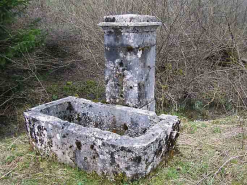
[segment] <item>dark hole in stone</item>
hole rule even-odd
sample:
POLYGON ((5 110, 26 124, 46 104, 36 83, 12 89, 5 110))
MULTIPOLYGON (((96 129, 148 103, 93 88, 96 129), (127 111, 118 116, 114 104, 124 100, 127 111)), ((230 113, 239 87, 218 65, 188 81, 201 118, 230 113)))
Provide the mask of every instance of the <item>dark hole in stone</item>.
POLYGON ((128 130, 128 126, 125 124, 124 123, 123 128, 126 132, 128 130))
POLYGON ((49 140, 48 143, 47 143, 50 148, 53 146, 52 140, 49 140))
POLYGON ((120 148, 121 151, 125 151, 129 153, 133 153, 130 149, 123 147, 120 148))
POLYGON ((71 112, 75 110, 74 109, 70 101, 69 103, 68 101, 68 105, 67 110, 71 112))
POLYGON ((143 82, 139 82, 141 83, 138 83, 138 101, 142 103, 142 100, 145 99, 146 96, 145 91, 145 86, 143 82))
POLYGON ((140 164, 142 159, 141 156, 138 156, 134 158, 133 157, 133 161, 139 164, 139 162, 140 164))
POLYGON ((82 145, 80 141, 77 140, 75 143, 78 149, 81 150, 82 145))
POLYGON ((128 166, 124 169, 129 170, 130 170, 130 166, 128 166))
POLYGON ((158 157, 162 152, 162 147, 159 147, 157 151, 155 153, 158 157))
POLYGON ((105 22, 115 22, 116 20, 116 18, 115 17, 109 18, 111 17, 107 17, 106 19, 105 17, 105 22))
POLYGON ((111 165, 115 164, 116 160, 115 162, 115 157, 113 152, 111 152, 110 157, 110 165, 111 165))
POLYGON ((123 98, 123 94, 120 94, 120 97, 123 98))
POLYGON ((127 52, 133 52, 134 48, 130 46, 128 47, 127 48, 127 52))
POLYGON ((131 87, 130 85, 130 89, 133 89, 132 85, 131 87))
POLYGON ((114 33, 113 31, 107 31, 107 35, 110 35, 114 33))
MULTIPOLYGON (((159 148, 155 151, 155 155, 158 156, 161 154, 162 154, 163 147, 162 146, 161 142, 160 140, 158 147, 159 148)), ((169 144, 168 143, 168 145, 169 145, 169 144)))
POLYGON ((65 133, 63 136, 62 134, 62 138, 66 138, 66 137, 65 133))
POLYGON ((94 149, 94 145, 90 145, 90 149, 94 150, 92 149, 94 149))
POLYGON ((123 67, 123 63, 122 60, 119 64, 120 67, 123 67))
POLYGON ((96 159, 95 155, 94 157, 93 155, 93 159, 96 159))
POLYGON ((99 124, 100 123, 95 122, 94 126, 96 127, 94 128, 98 128, 99 124))
POLYGON ((80 114, 77 114, 77 117, 76 119, 79 123, 82 119, 82 117, 81 119, 80 114))
POLYGON ((69 122, 73 122, 74 118, 73 120, 73 115, 69 115, 67 119, 69 122))

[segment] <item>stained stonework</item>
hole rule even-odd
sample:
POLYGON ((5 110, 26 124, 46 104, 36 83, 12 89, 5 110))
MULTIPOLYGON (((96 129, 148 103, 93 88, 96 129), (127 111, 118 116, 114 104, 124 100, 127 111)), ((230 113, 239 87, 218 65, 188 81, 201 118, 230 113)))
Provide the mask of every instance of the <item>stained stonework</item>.
POLYGON ((160 163, 169 150, 173 149, 176 140, 178 136, 180 122, 176 116, 163 115, 157 116, 154 112, 117 105, 108 105, 100 103, 95 103, 88 100, 73 97, 69 97, 36 107, 24 113, 27 131, 33 145, 44 155, 55 155, 58 160, 72 166, 76 166, 89 172, 94 171, 100 175, 105 175, 111 179, 120 174, 125 176, 130 179, 137 179, 146 175, 160 163))
POLYGON ((128 15, 105 16, 104 21, 98 25, 104 29, 105 51, 106 64, 105 67, 106 96, 107 103, 118 104, 153 111, 155 111, 154 89, 155 85, 155 59, 156 37, 156 30, 161 24, 154 16, 126 14, 128 15))
POLYGON ((176 140, 179 135, 180 121, 176 116, 166 115, 157 116, 155 112, 154 92, 155 76, 155 61, 156 29, 162 24, 153 16, 146 16, 128 14, 119 16, 106 16, 104 22, 99 24, 103 29, 105 33, 105 46, 106 66, 105 70, 106 92, 106 99, 109 104, 96 103, 81 98, 69 97, 35 107, 25 112, 26 128, 32 145, 44 155, 55 155, 60 162, 83 169, 88 172, 94 171, 100 175, 104 175, 113 180, 117 175, 125 176, 130 179, 137 179, 145 176, 151 172, 164 158, 167 153, 174 148, 176 140))

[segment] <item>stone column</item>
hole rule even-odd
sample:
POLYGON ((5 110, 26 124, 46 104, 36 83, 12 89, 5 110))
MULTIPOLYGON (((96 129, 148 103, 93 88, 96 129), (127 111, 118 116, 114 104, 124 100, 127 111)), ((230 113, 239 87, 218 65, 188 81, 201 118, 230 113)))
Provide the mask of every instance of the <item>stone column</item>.
POLYGON ((118 104, 153 111, 155 111, 154 89, 155 85, 155 66, 156 30, 161 24, 154 16, 142 15, 127 14, 125 15, 113 15, 104 17, 104 21, 98 25, 103 28, 104 32, 106 65, 105 68, 106 96, 106 102, 113 104, 118 104))

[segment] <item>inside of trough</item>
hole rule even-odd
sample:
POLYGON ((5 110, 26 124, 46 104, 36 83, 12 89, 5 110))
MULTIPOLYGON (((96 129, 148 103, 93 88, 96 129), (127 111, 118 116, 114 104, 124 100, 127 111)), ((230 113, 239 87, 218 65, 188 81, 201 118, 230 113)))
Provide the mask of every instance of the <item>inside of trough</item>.
POLYGON ((49 106, 41 110, 41 113, 59 118, 63 120, 77 124, 86 127, 92 127, 100 129, 105 131, 109 131, 121 135, 127 135, 131 137, 137 137, 146 133, 149 128, 156 123, 154 117, 157 119, 156 113, 155 115, 143 114, 138 111, 131 111, 127 109, 122 109, 118 107, 114 106, 97 103, 93 103, 89 102, 90 103, 72 101, 70 102, 66 102, 49 106))

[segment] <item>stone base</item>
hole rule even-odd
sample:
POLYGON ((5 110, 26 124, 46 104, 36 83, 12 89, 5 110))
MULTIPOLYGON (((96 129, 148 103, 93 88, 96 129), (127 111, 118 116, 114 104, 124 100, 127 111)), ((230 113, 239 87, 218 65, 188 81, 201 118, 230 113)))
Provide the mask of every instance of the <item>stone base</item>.
POLYGON ((175 116, 165 115, 157 116, 154 112, 116 105, 97 103, 92 102, 88 100, 72 97, 68 97, 63 99, 48 103, 34 108, 24 113, 27 131, 32 144, 40 151, 42 155, 55 155, 60 162, 75 166, 90 172, 94 171, 100 175, 105 175, 111 179, 121 174, 130 179, 137 179, 146 175, 160 163, 168 151, 174 147, 178 135, 180 123, 179 119, 175 116))

